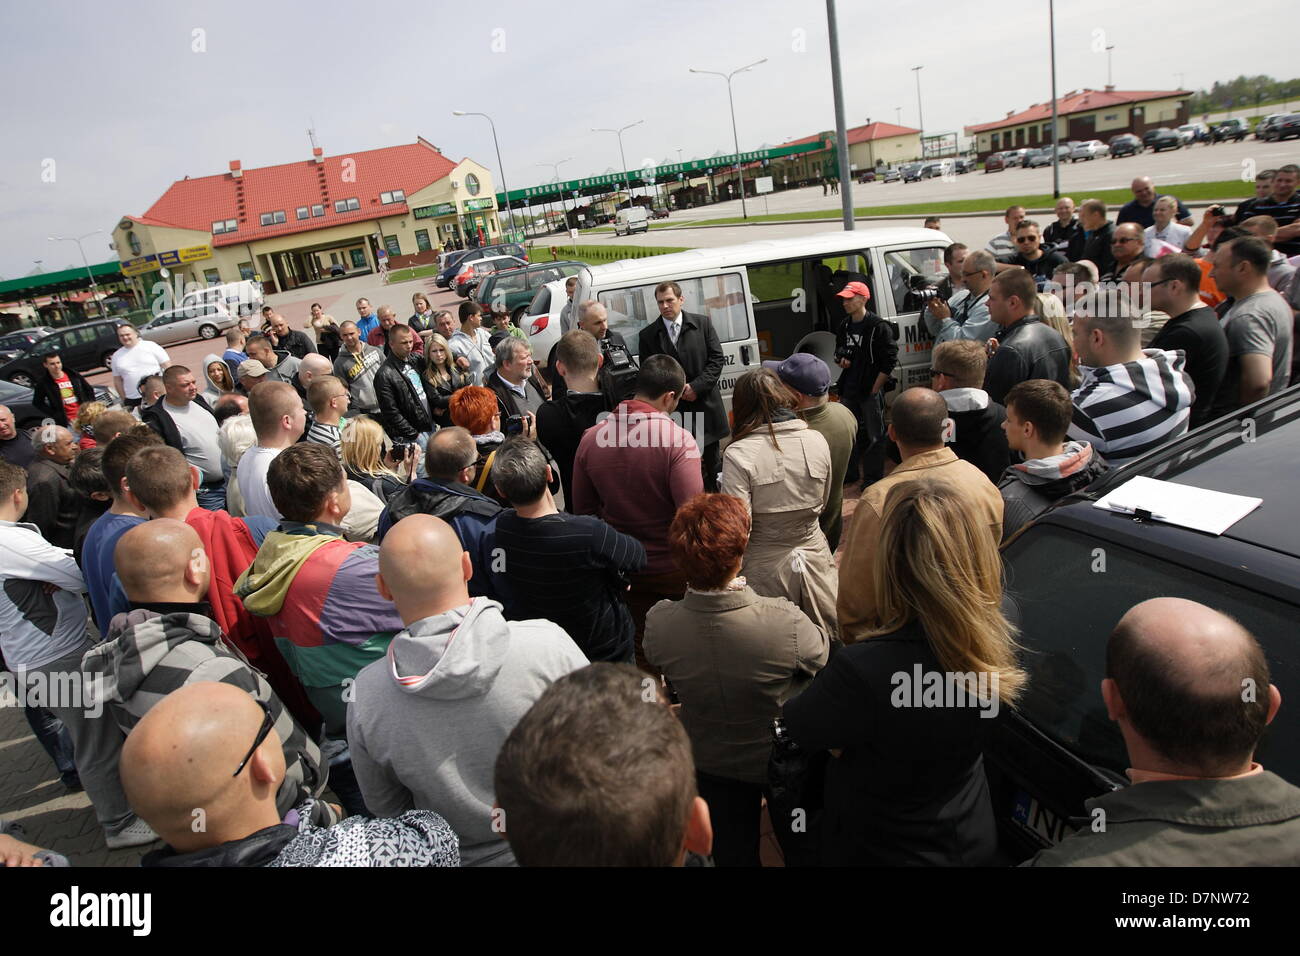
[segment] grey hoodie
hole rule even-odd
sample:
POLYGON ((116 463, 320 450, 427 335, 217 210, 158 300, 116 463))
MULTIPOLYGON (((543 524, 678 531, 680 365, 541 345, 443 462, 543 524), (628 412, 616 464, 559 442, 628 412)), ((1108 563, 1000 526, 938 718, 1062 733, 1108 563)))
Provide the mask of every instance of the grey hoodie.
POLYGON ((1061 454, 1041 459, 1031 459, 1007 468, 998 486, 1004 502, 1003 541, 1009 539, 1013 534, 1048 508, 1054 501, 1085 487, 1109 469, 1109 464, 1086 442, 1066 441, 1061 454))
POLYGON ((200 394, 212 407, 224 393, 218 384, 213 380, 208 371, 211 364, 219 362, 225 364, 221 356, 211 352, 203 359, 203 375, 206 386, 200 394))
POLYGON ((462 865, 514 866, 514 856, 492 819, 494 762, 507 736, 551 682, 589 663, 565 631, 547 620, 505 621, 499 604, 481 596, 469 604, 413 623, 394 637, 385 656, 359 671, 346 720, 353 767, 368 809, 377 816, 392 817, 411 809, 431 809, 444 817, 459 837, 462 865))

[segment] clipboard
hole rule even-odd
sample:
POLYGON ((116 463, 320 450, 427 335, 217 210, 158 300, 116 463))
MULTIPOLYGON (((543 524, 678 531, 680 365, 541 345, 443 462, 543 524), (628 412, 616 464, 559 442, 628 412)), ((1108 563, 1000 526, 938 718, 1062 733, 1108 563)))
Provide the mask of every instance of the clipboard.
POLYGON ((1093 503, 1093 507, 1133 516, 1142 520, 1159 521, 1218 536, 1262 504, 1263 499, 1226 493, 1138 475, 1093 503))

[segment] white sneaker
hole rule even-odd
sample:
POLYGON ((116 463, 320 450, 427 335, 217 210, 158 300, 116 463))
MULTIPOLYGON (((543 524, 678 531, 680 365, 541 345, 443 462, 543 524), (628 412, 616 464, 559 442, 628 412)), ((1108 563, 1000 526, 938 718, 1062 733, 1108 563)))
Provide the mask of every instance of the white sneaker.
POLYGON ((114 835, 105 835, 106 844, 109 849, 121 849, 147 845, 160 839, 144 820, 137 818, 128 826, 114 835))

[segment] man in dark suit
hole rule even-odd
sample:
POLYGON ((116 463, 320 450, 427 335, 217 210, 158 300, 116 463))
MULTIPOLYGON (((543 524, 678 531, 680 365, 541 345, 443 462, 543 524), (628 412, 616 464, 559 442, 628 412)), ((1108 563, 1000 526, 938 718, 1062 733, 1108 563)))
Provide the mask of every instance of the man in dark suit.
POLYGON ((681 288, 675 281, 658 284, 655 294, 661 317, 639 333, 639 355, 642 365, 649 356, 665 354, 682 364, 687 380, 677 411, 682 414, 682 426, 694 434, 701 448, 704 486, 709 491, 716 491, 720 462, 719 441, 728 434, 727 418, 718 384, 725 360, 719 337, 709 318, 705 315, 685 312, 681 288))

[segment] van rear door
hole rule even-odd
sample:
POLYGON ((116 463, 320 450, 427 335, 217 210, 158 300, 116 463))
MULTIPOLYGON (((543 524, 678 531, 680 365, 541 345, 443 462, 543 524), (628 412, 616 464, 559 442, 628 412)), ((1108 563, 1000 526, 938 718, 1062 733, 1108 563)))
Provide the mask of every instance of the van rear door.
MULTIPOLYGON (((672 277, 682 288, 685 312, 708 315, 717 333, 724 353, 724 364, 718 385, 728 410, 737 378, 746 371, 761 365, 747 272, 743 266, 731 266, 686 277, 679 275, 672 277)), ((644 328, 660 319, 654 291, 661 279, 624 286, 610 285, 593 289, 595 298, 607 307, 610 328, 622 335, 633 354, 639 355, 639 335, 644 328)))
POLYGON ((932 289, 947 275, 943 263, 943 251, 951 242, 937 230, 932 244, 910 244, 876 247, 872 249, 874 275, 878 277, 875 311, 896 325, 898 349, 898 365, 893 376, 899 381, 899 388, 894 394, 914 385, 929 386, 931 357, 934 340, 923 318, 921 310, 929 294, 923 286, 932 289))

